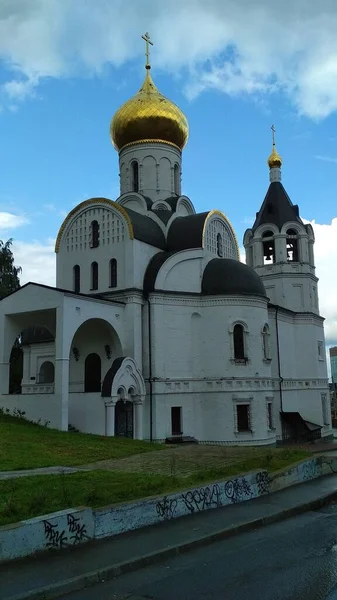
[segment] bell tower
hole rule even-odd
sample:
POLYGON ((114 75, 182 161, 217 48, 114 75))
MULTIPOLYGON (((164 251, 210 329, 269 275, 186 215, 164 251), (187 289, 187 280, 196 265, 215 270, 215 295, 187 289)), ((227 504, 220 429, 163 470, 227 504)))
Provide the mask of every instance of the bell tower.
POLYGON ((280 306, 296 312, 311 312, 319 314, 318 295, 317 286, 318 280, 315 274, 314 253, 314 233, 311 224, 304 224, 299 215, 299 207, 293 204, 281 182, 281 172, 282 160, 276 149, 275 140, 275 129, 272 125, 272 151, 268 159, 270 185, 260 210, 256 213, 256 217, 253 227, 245 232, 244 241, 246 256, 246 263, 255 269, 261 278, 271 302, 280 306))

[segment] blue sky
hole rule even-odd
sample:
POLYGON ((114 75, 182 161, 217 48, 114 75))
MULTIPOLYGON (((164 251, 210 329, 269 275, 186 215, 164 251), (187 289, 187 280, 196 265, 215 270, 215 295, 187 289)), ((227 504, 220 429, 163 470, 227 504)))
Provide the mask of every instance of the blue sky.
POLYGON ((130 0, 124 4, 119 0, 47 0, 3 0, 0 6, 0 238, 14 237, 17 262, 23 266, 22 281, 35 280, 50 283, 54 281, 53 241, 66 213, 85 198, 103 196, 115 199, 118 195, 118 157, 109 139, 109 123, 116 109, 140 88, 144 74, 144 44, 140 35, 148 29, 155 44, 152 50, 152 74, 158 88, 185 112, 190 126, 190 138, 183 157, 183 193, 189 196, 198 211, 218 208, 225 212, 235 228, 240 246, 244 232, 262 203, 269 182, 266 161, 271 148, 270 124, 275 123, 277 148, 283 158, 283 182, 293 202, 299 204, 302 218, 315 222, 317 274, 320 278, 321 313, 327 316, 326 333, 329 344, 337 343, 337 284, 334 277, 337 254, 337 89, 335 85, 337 70, 337 7, 334 1, 323 0, 317 6, 310 0, 299 0, 294 8, 289 0, 276 7, 267 1, 229 0, 187 0, 183 3, 173 0, 167 8, 158 0, 130 0))

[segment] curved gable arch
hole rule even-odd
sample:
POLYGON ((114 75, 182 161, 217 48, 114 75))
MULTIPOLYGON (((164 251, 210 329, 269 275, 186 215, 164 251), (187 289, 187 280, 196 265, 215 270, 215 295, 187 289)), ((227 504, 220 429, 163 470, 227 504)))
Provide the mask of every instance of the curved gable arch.
POLYGON ((55 252, 58 253, 60 249, 61 243, 66 230, 71 226, 77 217, 89 207, 95 205, 98 207, 110 208, 113 212, 116 211, 121 215, 125 222, 126 228, 128 231, 130 239, 134 239, 134 235, 133 226, 130 218, 125 209, 116 202, 106 198, 92 198, 82 202, 73 209, 70 212, 64 220, 60 228, 56 239, 55 248, 55 252))
POLYGON ((212 225, 217 225, 219 230, 222 229, 221 234, 224 237, 223 242, 225 250, 224 258, 231 258, 240 260, 240 255, 238 242, 233 227, 225 214, 218 210, 213 210, 208 213, 204 223, 202 235, 202 248, 210 249, 216 253, 216 236, 212 229, 213 229, 212 225))
POLYGON ((281 234, 286 234, 289 229, 295 230, 298 234, 306 234, 306 231, 304 226, 297 222, 289 221, 282 226, 281 230, 281 234))
POLYGON ((170 289, 168 290, 187 291, 200 293, 201 283, 200 274, 202 270, 202 265, 203 253, 202 249, 192 249, 178 252, 167 258, 158 272, 155 283, 155 289, 161 290, 170 289), (195 273, 192 269, 192 265, 187 262, 195 261, 195 273), (185 283, 188 279, 188 284, 185 283), (192 276, 194 272, 195 277, 192 276))
POLYGON ((141 194, 134 192, 127 192, 119 197, 116 202, 121 206, 132 209, 145 215, 151 206, 151 202, 149 207, 145 199, 141 194))
POLYGON ((254 237, 257 238, 262 238, 263 234, 268 231, 270 231, 275 235, 279 234, 280 233, 278 227, 274 224, 263 224, 256 229, 254 233, 254 237))
POLYGON ((177 202, 176 211, 176 213, 180 216, 182 216, 196 214, 196 212, 192 203, 190 199, 186 196, 180 196, 177 202))

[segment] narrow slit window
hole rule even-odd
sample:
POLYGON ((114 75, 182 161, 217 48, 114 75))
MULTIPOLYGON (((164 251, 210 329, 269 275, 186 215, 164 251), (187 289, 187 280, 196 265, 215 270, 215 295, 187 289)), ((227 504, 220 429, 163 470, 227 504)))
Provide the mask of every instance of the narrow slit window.
POLYGON ((245 358, 245 354, 244 333, 244 329, 242 325, 237 323, 234 327, 233 333, 234 349, 234 359, 237 360, 244 360, 245 358))
POLYGON ((98 290, 98 264, 96 261, 91 264, 91 290, 98 290))
POLYGON ((137 192, 139 191, 139 169, 138 162, 134 160, 131 164, 131 168, 132 186, 132 191, 137 192))
POLYGON ((180 191, 180 177, 179 168, 178 164, 175 164, 174 169, 174 190, 175 194, 179 195, 180 191))
POLYGON ((218 233, 217 236, 217 255, 222 258, 223 256, 223 244, 222 237, 220 233, 218 233))
POLYGON ((114 288, 117 287, 117 260, 114 258, 110 260, 110 288, 114 288))
POLYGON ((286 244, 287 252, 287 262, 298 262, 299 260, 298 240, 298 236, 296 230, 292 229, 288 229, 287 232, 286 244))
POLYGON ((263 256, 264 264, 266 265, 275 263, 275 246, 274 235, 272 231, 267 231, 263 233, 262 237, 263 241, 262 240, 263 248, 263 256))
POLYGON ((250 410, 249 412, 250 407, 249 404, 238 404, 236 408, 237 412, 237 430, 240 432, 250 431, 250 410))
POLYGON ((99 245, 99 224, 97 220, 95 220, 91 222, 91 227, 90 236, 91 238, 90 243, 90 247, 93 248, 97 248, 99 245))
POLYGON ((75 265, 73 268, 73 289, 75 293, 80 293, 80 267, 79 265, 75 265))

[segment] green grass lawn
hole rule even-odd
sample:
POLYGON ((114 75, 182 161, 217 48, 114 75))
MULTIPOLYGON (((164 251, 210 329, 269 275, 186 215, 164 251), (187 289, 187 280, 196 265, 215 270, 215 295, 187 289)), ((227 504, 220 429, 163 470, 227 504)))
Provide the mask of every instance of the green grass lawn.
POLYGON ((241 473, 262 468, 272 472, 280 469, 310 456, 309 452, 293 449, 268 451, 262 456, 247 457, 244 461, 209 469, 205 468, 188 476, 123 472, 119 471, 103 471, 99 470, 69 474, 33 476, 0 481, 0 526, 32 517, 71 507, 84 506, 98 507, 119 502, 134 500, 153 495, 159 495, 182 489, 196 486, 207 482, 224 479, 241 473))
POLYGON ((101 460, 115 459, 164 448, 162 445, 128 439, 108 437, 88 434, 63 432, 30 423, 22 419, 0 414, 0 471, 26 469, 53 466, 72 466, 90 463, 101 460))

